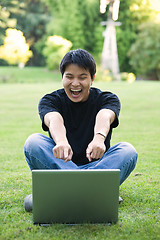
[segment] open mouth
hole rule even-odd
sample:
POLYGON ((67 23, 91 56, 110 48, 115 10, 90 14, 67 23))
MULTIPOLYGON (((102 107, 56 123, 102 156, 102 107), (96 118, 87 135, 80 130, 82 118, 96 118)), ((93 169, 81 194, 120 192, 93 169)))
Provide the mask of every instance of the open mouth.
POLYGON ((82 91, 82 89, 79 89, 77 90, 72 89, 70 90, 73 96, 79 96, 82 91))

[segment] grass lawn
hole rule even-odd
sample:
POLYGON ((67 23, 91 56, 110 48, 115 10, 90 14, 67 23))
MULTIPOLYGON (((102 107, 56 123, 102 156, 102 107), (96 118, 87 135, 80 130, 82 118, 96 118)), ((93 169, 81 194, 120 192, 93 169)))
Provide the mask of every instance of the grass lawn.
POLYGON ((58 72, 59 71, 50 71, 43 67, 26 67, 22 69, 17 68, 19 67, 11 66, 13 67, 2 66, 4 67, 0 67, 0 83, 31 83, 36 82, 34 83, 49 82, 54 80, 52 79, 55 79, 60 80, 60 76, 58 72))
MULTIPOLYGON (((0 240, 15 239, 67 239, 71 240, 78 239, 87 240, 92 239, 96 240, 107 239, 126 239, 137 240, 146 239, 160 239, 160 168, 160 82, 143 81, 139 81, 132 84, 111 82, 113 83, 95 82, 93 85, 102 89, 112 91, 118 95, 121 100, 122 106, 120 117, 120 124, 118 128, 113 131, 112 144, 122 141, 127 141, 133 144, 139 155, 138 162, 136 168, 126 181, 120 188, 120 195, 124 201, 119 207, 119 220, 117 224, 111 226, 98 224, 89 224, 72 226, 59 224, 56 224, 49 227, 42 227, 33 225, 32 218, 32 213, 25 213, 23 205, 24 197, 32 192, 31 185, 31 173, 24 158, 23 149, 24 142, 29 135, 35 132, 42 132, 41 127, 41 123, 38 115, 37 106, 39 100, 44 94, 61 87, 61 82, 51 80, 55 78, 55 74, 59 78, 56 73, 49 73, 42 69, 34 69, 28 73, 31 83, 12 83, 0 84, 0 240), (42 77, 49 80, 44 82, 38 80, 36 73, 42 78, 41 73, 45 73, 42 77)), ((28 78, 22 74, 20 77, 17 71, 18 79, 22 78, 21 82, 25 82, 28 78)), ((2 75, 8 78, 10 71, 10 67, 6 72, 2 75)), ((5 68, 0 69, 0 78, 3 72, 5 68)))

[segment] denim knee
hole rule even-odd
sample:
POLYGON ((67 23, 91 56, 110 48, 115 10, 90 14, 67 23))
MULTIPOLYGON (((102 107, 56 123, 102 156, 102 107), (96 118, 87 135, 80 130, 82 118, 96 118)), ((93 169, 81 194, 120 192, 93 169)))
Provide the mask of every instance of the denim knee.
POLYGON ((41 134, 37 133, 33 133, 35 134, 30 135, 27 139, 24 145, 24 152, 30 152, 30 153, 34 150, 36 150, 38 146, 38 144, 41 134))
POLYGON ((133 145, 127 142, 121 142, 120 144, 120 148, 121 146, 126 154, 127 158, 129 157, 129 159, 132 159, 133 168, 135 167, 137 162, 138 154, 136 150, 133 146, 133 145))

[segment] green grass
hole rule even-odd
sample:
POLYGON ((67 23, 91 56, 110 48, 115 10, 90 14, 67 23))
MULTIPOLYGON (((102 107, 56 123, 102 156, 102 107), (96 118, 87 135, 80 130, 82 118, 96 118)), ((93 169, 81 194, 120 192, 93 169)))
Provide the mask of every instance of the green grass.
MULTIPOLYGON (((24 83, 10 84, 0 84, 0 240, 15 239, 65 239, 69 240, 78 239, 86 240, 91 239, 97 240, 106 239, 132 239, 143 239, 147 240, 154 239, 160 239, 160 185, 159 181, 160 173, 159 169, 160 161, 160 82, 147 82, 140 81, 133 84, 121 83, 109 83, 95 82, 93 85, 102 89, 112 91, 118 95, 122 103, 122 110, 120 116, 120 124, 118 128, 113 131, 112 144, 121 141, 127 141, 133 144, 139 154, 138 162, 136 168, 126 181, 120 188, 120 195, 124 200, 119 209, 119 220, 117 224, 112 226, 97 224, 94 225, 90 224, 71 226, 56 224, 47 228, 33 225, 32 218, 32 214, 24 212, 23 201, 25 196, 31 193, 31 173, 25 161, 23 151, 23 146, 26 139, 29 135, 35 132, 42 132, 40 120, 38 115, 37 106, 39 100, 44 94, 61 87, 61 82, 55 81, 51 82, 52 76, 50 77, 49 82, 32 83, 37 82, 35 74, 36 68, 28 74, 30 75, 32 84, 24 83)), ((37 71, 42 73, 45 69, 40 69, 37 71)), ((24 79, 22 74, 22 83, 24 79)))
POLYGON ((10 67, 4 66, 5 67, 0 67, 0 83, 31 83, 35 82, 36 83, 47 82, 51 81, 50 82, 57 80, 60 80, 60 76, 58 72, 59 71, 50 71, 43 67, 44 68, 38 67, 26 67, 22 69, 18 69, 20 68, 14 66, 10 67))

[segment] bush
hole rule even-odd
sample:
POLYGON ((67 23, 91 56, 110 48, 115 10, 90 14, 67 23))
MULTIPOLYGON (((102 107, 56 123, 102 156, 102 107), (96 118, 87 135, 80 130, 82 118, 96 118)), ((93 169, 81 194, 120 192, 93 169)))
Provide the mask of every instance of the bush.
POLYGON ((149 22, 140 25, 139 29, 139 33, 136 40, 132 45, 130 50, 128 54, 130 58, 130 63, 133 67, 136 73, 140 75, 147 76, 154 76, 155 78, 160 80, 160 38, 159 23, 149 22))
POLYGON ((122 72, 120 75, 122 81, 126 81, 130 83, 134 82, 136 79, 136 77, 134 73, 132 73, 122 72))
POLYGON ((23 65, 27 62, 32 55, 32 51, 29 50, 29 46, 26 42, 25 38, 20 30, 14 29, 7 29, 6 32, 6 36, 4 40, 4 46, 3 44, 0 48, 0 58, 6 61, 10 64, 16 65, 17 64, 22 66, 23 65))
POLYGON ((72 46, 72 43, 69 41, 65 39, 60 36, 57 36, 56 35, 48 37, 46 44, 46 45, 43 50, 43 53, 46 58, 46 60, 47 66, 49 70, 57 70, 59 66, 59 64, 64 55, 69 51, 72 46))

